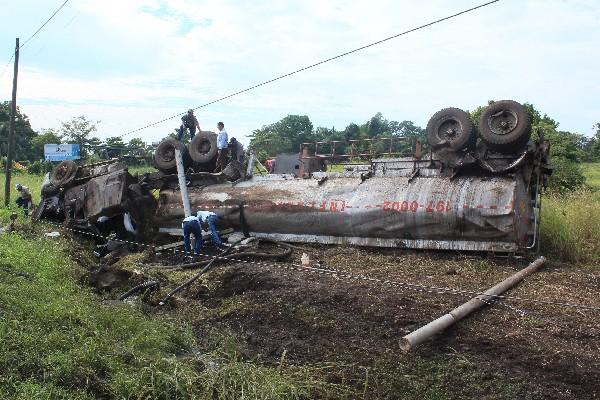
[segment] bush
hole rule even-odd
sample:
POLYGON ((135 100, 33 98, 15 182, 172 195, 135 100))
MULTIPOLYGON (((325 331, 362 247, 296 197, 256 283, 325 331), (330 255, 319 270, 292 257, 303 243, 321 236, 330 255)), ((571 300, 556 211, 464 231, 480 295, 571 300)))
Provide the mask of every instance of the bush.
POLYGON ((39 160, 30 164, 27 169, 29 174, 44 174, 48 172, 52 172, 53 166, 52 162, 46 161, 39 161, 39 160))
POLYGON ((579 189, 567 194, 556 193, 545 196, 542 204, 541 233, 541 242, 542 252, 564 261, 583 263, 597 263, 600 259, 600 202, 589 189, 579 189))
POLYGON ((550 191, 562 193, 578 189, 585 185, 586 180, 581 167, 578 163, 574 162, 562 157, 555 157, 551 159, 551 165, 553 168, 553 172, 549 179, 549 187, 550 191))

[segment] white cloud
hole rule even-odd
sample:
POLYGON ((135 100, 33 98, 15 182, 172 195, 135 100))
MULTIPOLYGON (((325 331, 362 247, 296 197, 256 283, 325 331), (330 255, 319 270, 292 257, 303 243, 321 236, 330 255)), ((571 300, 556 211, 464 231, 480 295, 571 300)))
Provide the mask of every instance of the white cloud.
MULTIPOLYGON (((153 0, 104 1, 82 0, 73 5, 94 24, 71 24, 68 29, 78 50, 71 61, 85 70, 89 58, 119 56, 95 77, 65 75, 60 67, 41 62, 22 71, 19 93, 23 109, 38 129, 81 114, 103 121, 98 134, 104 137, 123 133, 283 73, 475 5, 475 1, 346 1, 258 2, 173 0, 168 2, 153 0), (97 37, 97 44, 88 48, 77 40, 89 40, 90 35, 97 37)), ((471 109, 491 99, 509 98, 530 102, 562 123, 563 128, 589 134, 591 126, 600 119, 595 103, 600 93, 600 85, 595 76, 600 62, 595 50, 600 44, 600 8, 594 1, 528 2, 503 1, 486 8, 402 37, 198 111, 201 124, 210 128, 218 120, 225 120, 229 131, 239 136, 291 113, 308 114, 316 125, 343 127, 351 121, 362 122, 380 110, 389 119, 409 119, 424 127, 430 115, 442 107, 453 106, 471 109)), ((147 140, 157 140, 179 123, 173 120, 141 132, 147 140)), ((1 87, 8 87, 10 80, 4 75, 1 87)))

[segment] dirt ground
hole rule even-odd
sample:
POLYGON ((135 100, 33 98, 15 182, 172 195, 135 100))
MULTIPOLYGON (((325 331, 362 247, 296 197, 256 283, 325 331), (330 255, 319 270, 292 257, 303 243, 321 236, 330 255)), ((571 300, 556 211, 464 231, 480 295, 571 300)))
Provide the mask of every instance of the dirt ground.
MULTIPOLYGON (((303 251, 310 255, 312 266, 391 281, 483 291, 527 265, 530 260, 493 258, 489 256, 329 246, 303 246, 303 250, 295 249, 289 258, 280 262, 248 263, 233 262, 219 266, 176 296, 166 311, 181 314, 190 320, 201 344, 212 327, 222 326, 234 333, 248 359, 267 365, 285 364, 319 367, 325 380, 353 388, 365 398, 466 398, 600 399, 600 312, 520 301, 504 301, 476 313, 408 354, 401 353, 399 338, 469 300, 465 295, 423 292, 371 281, 311 272, 297 268, 303 251)), ((550 262, 506 295, 599 306, 600 270, 580 269, 550 262)), ((182 262, 182 256, 165 254, 146 258, 134 266, 145 280, 149 275, 161 281, 162 289, 149 302, 156 305, 156 299, 196 272, 192 270, 156 270, 153 266, 182 262)))

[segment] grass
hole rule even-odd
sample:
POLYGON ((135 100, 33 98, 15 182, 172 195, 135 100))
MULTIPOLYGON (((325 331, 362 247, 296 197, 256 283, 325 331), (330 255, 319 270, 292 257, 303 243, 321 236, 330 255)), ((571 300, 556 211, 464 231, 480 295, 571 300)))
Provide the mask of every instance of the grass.
MULTIPOLYGON (((40 200, 42 183, 44 179, 44 175, 34 175, 23 172, 13 172, 11 175, 11 192, 10 203, 14 205, 19 193, 15 189, 15 184, 19 183, 29 188, 32 194, 34 204, 38 204, 40 200)), ((2 206, 4 199, 5 179, 5 175, 2 171, 0 174, 0 194, 2 197, 2 206)))
MULTIPOLYGON (((45 238, 34 230, 38 229, 21 218, 18 225, 21 232, 0 235, 0 398, 21 399, 90 399, 95 398, 118 399, 291 399, 310 398, 321 383, 305 369, 262 367, 242 358, 239 351, 232 351, 231 340, 217 340, 199 356, 191 328, 180 320, 158 315, 147 316, 134 304, 103 305, 98 296, 77 282, 86 271, 72 260, 69 250, 79 258, 85 258, 85 253, 69 237, 45 238)), ((6 225, 9 210, 0 210, 0 221, 6 225)))
POLYGON ((597 265, 600 260, 600 201, 589 189, 582 189, 566 194, 545 194, 542 204, 541 232, 540 236, 542 253, 564 261, 597 265))
POLYGON ((594 192, 600 192, 600 163, 583 163, 582 166, 583 172, 586 178, 586 185, 590 187, 594 192))

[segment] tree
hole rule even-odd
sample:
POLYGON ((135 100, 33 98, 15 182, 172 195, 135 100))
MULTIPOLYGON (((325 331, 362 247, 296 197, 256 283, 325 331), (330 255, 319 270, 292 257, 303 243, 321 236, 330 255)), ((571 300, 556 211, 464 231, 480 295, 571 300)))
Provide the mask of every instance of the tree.
POLYGON ((590 158, 590 161, 600 161, 600 122, 593 127, 597 129, 595 135, 590 141, 588 150, 590 158))
POLYGON ((132 149, 137 149, 141 148, 142 149, 146 149, 147 146, 145 142, 140 138, 133 138, 128 142, 127 147, 131 148, 132 149))
POLYGON ((62 143, 63 136, 59 132, 54 129, 42 129, 39 135, 31 139, 31 149, 33 157, 37 160, 44 158, 44 145, 49 144, 58 144, 62 143))
MULTIPOLYGON (((31 147, 31 141, 37 134, 31 127, 28 117, 20 112, 20 108, 17 107, 15 123, 15 160, 35 160, 36 158, 31 147)), ((10 111, 10 102, 6 101, 0 103, 0 137, 7 139, 9 131, 10 111)), ((6 152, 6 144, 3 145, 4 154, 6 152)))
POLYGON ((108 146, 113 147, 126 147, 126 145, 122 139, 121 137, 117 136, 115 137, 110 137, 105 140, 105 144, 108 146))
POLYGON ((98 130, 96 126, 100 121, 93 122, 86 119, 85 116, 74 117, 71 121, 62 123, 61 133, 65 136, 68 141, 79 145, 80 149, 80 153, 82 157, 86 157, 88 154, 90 149, 91 143, 90 135, 98 130))
POLYGON ((366 136, 369 138, 381 137, 386 136, 390 136, 390 125, 389 121, 384 118, 381 112, 377 112, 366 124, 366 136))
POLYGON ((294 115, 288 115, 278 122, 260 128, 253 131, 250 142, 250 146, 256 153, 260 160, 282 153, 297 153, 301 143, 315 141, 315 136, 312 131, 313 126, 308 116, 294 115))

